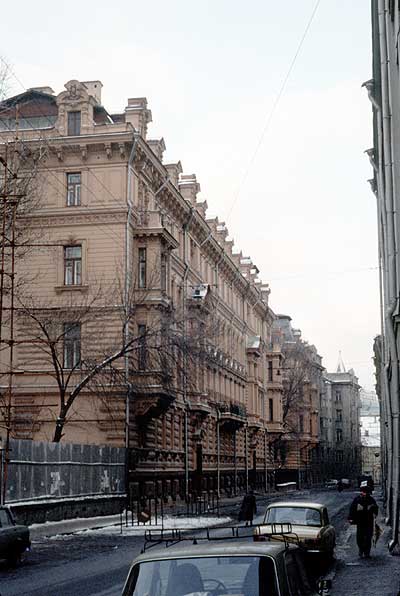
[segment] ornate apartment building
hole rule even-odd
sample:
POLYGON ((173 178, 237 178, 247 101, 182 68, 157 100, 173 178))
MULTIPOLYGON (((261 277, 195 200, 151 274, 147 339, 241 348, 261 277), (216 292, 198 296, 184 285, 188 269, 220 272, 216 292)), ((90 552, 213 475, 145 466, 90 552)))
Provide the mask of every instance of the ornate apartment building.
POLYGON ((13 348, 11 392, 4 373, 10 371, 8 350, 1 350, 2 417, 8 416, 11 437, 122 446, 128 447, 128 481, 135 494, 184 495, 194 491, 236 492, 250 486, 264 488, 272 481, 275 462, 274 441, 282 434, 282 354, 270 331, 275 317, 268 304, 269 288, 258 280, 258 269, 251 259, 235 252, 225 224, 217 219, 207 219, 207 203, 196 198, 201 189, 195 175, 183 175, 181 163, 163 164, 164 140, 146 138, 151 115, 145 98, 130 98, 123 113, 109 114, 101 103, 101 82, 69 81, 57 96, 50 88, 35 88, 1 103, 0 138, 2 156, 16 148, 24 155, 34 151, 39 153, 34 206, 17 215, 19 231, 29 224, 30 246, 16 262, 17 274, 22 281, 16 292, 14 333, 10 344, 9 320, 3 331, 3 343, 13 348))
POLYGON ((322 427, 321 438, 321 460, 326 476, 333 478, 347 478, 356 480, 361 473, 361 452, 360 411, 361 407, 360 394, 360 388, 357 377, 352 369, 346 370, 340 364, 336 373, 325 373, 325 392, 321 409, 321 423, 322 427))
POLYGON ((300 330, 292 328, 291 317, 286 315, 278 315, 273 324, 273 334, 277 342, 282 348, 283 361, 282 368, 283 390, 283 431, 275 442, 275 453, 278 463, 275 474, 277 482, 295 481, 298 487, 320 482, 322 477, 319 446, 320 440, 320 426, 319 422, 320 402, 323 391, 323 372, 322 359, 314 345, 309 344, 302 339, 300 330))

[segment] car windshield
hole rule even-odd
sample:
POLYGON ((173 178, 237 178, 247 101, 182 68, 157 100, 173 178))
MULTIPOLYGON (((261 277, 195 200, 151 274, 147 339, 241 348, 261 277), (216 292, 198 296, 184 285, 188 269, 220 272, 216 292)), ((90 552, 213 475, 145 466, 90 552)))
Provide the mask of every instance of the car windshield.
POLYGON ((307 526, 314 526, 316 527, 321 526, 321 515, 319 510, 306 507, 287 507, 284 506, 280 507, 273 507, 267 510, 265 520, 266 523, 288 523, 307 526))
POLYGON ((202 557, 143 562, 133 567, 124 592, 124 596, 215 596, 278 596, 275 567, 272 558, 267 556, 260 557, 240 556, 221 556, 219 557, 202 557))

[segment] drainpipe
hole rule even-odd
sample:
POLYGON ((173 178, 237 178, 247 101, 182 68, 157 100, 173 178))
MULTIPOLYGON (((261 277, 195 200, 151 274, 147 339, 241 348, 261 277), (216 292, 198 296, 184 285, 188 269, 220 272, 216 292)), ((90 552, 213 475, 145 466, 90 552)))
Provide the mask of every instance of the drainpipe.
POLYGON ((237 435, 236 426, 233 432, 233 433, 234 457, 234 496, 238 495, 237 494, 237 455, 236 451, 237 447, 237 435))
POLYGON ((264 466, 265 486, 265 492, 268 493, 268 463, 267 459, 268 455, 268 450, 267 433, 267 429, 265 429, 264 434, 264 466))
MULTIPOLYGON (((392 539, 388 546, 391 553, 399 554, 400 497, 399 491, 400 475, 400 429, 399 402, 400 398, 399 385, 399 361, 393 310, 391 314, 389 335, 393 350, 391 399, 392 405, 393 433, 393 526, 392 539)), ((386 124, 388 135, 387 140, 390 152, 390 160, 388 164, 388 174, 390 174, 391 193, 390 197, 391 201, 391 225, 394 225, 396 214, 396 200, 393 179, 394 175, 393 166, 393 157, 394 151, 392 118, 390 100, 391 91, 390 87, 391 83, 390 70, 391 66, 390 53, 390 39, 388 33, 390 29, 390 21, 388 0, 384 0, 384 13, 379 12, 379 17, 385 20, 386 59, 384 64, 387 88, 385 92, 385 98, 383 114, 387 113, 386 124)), ((396 232, 393 231, 393 256, 395 276, 394 280, 394 311, 398 308, 398 285, 396 261, 397 253, 396 232)), ((397 95, 398 90, 394 91, 397 95)))
MULTIPOLYGON (((398 358, 393 317, 397 304, 397 292, 395 255, 396 247, 394 224, 394 204, 392 170, 392 138, 390 104, 389 94, 390 90, 389 72, 390 61, 388 53, 388 43, 389 43, 386 17, 387 5, 386 0, 378 0, 379 41, 380 45, 382 89, 382 121, 383 125, 385 201, 387 214, 389 218, 388 225, 388 283, 389 287, 388 302, 390 306, 386 312, 386 327, 389 346, 391 370, 390 389, 390 397, 393 453, 392 490, 392 496, 390 507, 393 526, 393 537, 389 545, 391 553, 398 544, 399 522, 399 459, 400 455, 399 426, 399 411, 398 358)), ((387 374, 389 372, 389 361, 386 365, 387 374)))
POLYGON ((216 431, 217 445, 217 492, 218 500, 220 497, 220 413, 218 409, 217 411, 216 431))
POLYGON ((376 162, 374 149, 365 150, 375 173, 375 179, 370 180, 371 188, 376 197, 377 208, 378 244, 379 274, 380 304, 380 318, 382 343, 381 358, 381 400, 382 440, 384 444, 381 448, 382 458, 382 484, 384 492, 384 500, 387 514, 385 522, 390 523, 392 516, 392 482, 393 462, 392 419, 391 415, 390 390, 388 374, 388 364, 390 360, 390 352, 385 330, 387 322, 386 312, 388 307, 387 300, 389 293, 389 274, 387 265, 388 259, 388 228, 387 224, 388 218, 385 203, 385 192, 382 149, 383 144, 382 131, 382 109, 374 96, 375 83, 373 79, 366 82, 361 86, 367 88, 368 96, 375 110, 378 153, 378 163, 376 162))
POLYGON ((4 451, 2 442, 2 438, 0 435, 0 505, 4 505, 4 496, 2 486, 3 488, 4 474, 4 451))
MULTIPOLYGON (((127 216, 125 231, 125 269, 124 290, 125 312, 124 335, 125 346, 129 340, 130 295, 132 274, 131 269, 131 251, 130 233, 132 214, 132 200, 131 200, 133 165, 137 144, 137 133, 133 132, 133 141, 127 167, 127 190, 126 194, 127 216)), ((125 353, 124 362, 124 372, 126 388, 125 415, 125 433, 126 467, 125 490, 128 495, 129 483, 129 433, 130 411, 131 384, 129 381, 129 356, 125 353)))
POLYGON ((246 494, 248 493, 249 489, 249 478, 248 457, 248 425, 246 422, 245 429, 245 474, 246 490, 246 494))
POLYGON ((187 396, 187 355, 185 345, 187 329, 186 305, 187 285, 187 281, 190 265, 187 259, 187 232, 194 214, 194 208, 190 205, 190 212, 187 220, 183 226, 183 258, 185 269, 183 279, 182 311, 183 321, 183 338, 184 342, 183 367, 183 391, 184 413, 184 459, 185 481, 185 497, 187 504, 189 500, 189 415, 189 404, 187 396))

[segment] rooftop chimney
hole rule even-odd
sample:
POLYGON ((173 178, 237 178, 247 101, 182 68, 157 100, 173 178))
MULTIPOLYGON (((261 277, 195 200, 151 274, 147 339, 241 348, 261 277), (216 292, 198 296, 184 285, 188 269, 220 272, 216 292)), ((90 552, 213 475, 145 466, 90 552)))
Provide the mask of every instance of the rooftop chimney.
POLYGON ((88 94, 94 98, 97 102, 97 103, 101 105, 101 92, 103 85, 100 80, 96 80, 94 81, 86 81, 82 82, 85 87, 86 87, 88 94))

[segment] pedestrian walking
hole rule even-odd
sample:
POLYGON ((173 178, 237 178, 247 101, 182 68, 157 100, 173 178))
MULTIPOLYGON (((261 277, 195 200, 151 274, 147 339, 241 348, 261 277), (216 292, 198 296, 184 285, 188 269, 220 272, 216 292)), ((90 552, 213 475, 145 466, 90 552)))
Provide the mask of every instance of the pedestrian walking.
POLYGON ((357 543, 359 550, 359 556, 369 558, 374 530, 375 524, 375 518, 378 513, 378 507, 376 501, 371 495, 371 489, 368 485, 367 481, 362 481, 360 488, 360 495, 355 498, 351 505, 348 519, 349 523, 357 525, 357 543))
POLYGON ((254 515, 257 513, 256 499, 253 490, 250 490, 244 497, 240 508, 239 515, 239 521, 245 521, 245 525, 252 525, 254 515))

